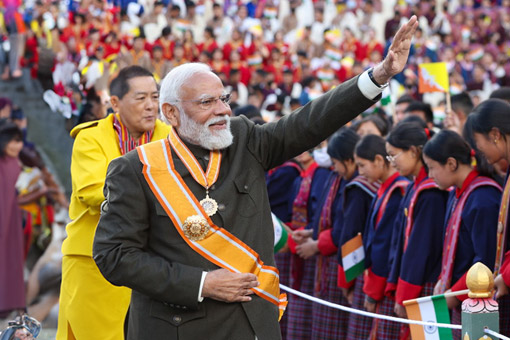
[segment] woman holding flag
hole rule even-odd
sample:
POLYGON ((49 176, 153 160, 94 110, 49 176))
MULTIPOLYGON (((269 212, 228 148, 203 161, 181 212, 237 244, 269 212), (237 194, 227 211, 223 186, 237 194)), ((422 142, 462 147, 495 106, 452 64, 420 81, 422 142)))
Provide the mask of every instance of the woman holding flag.
MULTIPOLYGON (((364 176, 372 183, 381 183, 369 212, 369 217, 365 229, 363 242, 365 250, 365 265, 367 269, 365 273, 363 291, 366 295, 364 306, 367 311, 381 314, 394 316, 394 299, 385 295, 386 283, 390 268, 388 260, 392 235, 395 228, 395 222, 401 200, 410 181, 398 173, 387 158, 384 138, 374 135, 367 135, 356 145, 355 158, 360 174, 364 176)), ((400 323, 384 320, 374 319, 372 329, 372 338, 381 339, 398 339, 400 328, 400 323)))
MULTIPOLYGON (((328 169, 320 167, 313 159, 312 149, 296 157, 296 159, 304 169, 300 177, 297 178, 294 184, 294 192, 298 192, 294 200, 292 209, 291 228, 294 232, 300 230, 308 233, 316 216, 319 212, 318 204, 326 181, 331 171, 328 169)), ((290 296, 288 307, 286 311, 287 317, 287 336, 289 339, 306 340, 310 339, 313 320, 312 307, 312 302, 297 296, 290 296)), ((304 238, 294 237, 295 243, 292 238, 289 238, 289 247, 292 253, 290 264, 290 281, 291 287, 309 295, 313 295, 314 287, 314 281, 316 262, 316 256, 310 256, 305 260, 297 254, 296 243, 299 244, 303 242, 304 238)))
MULTIPOLYGON (((400 317, 406 317, 403 301, 423 296, 431 295, 440 270, 443 238, 443 226, 446 207, 447 192, 439 189, 432 179, 428 178, 428 170, 423 162, 422 149, 433 132, 417 123, 409 123, 404 121, 396 126, 387 139, 386 148, 388 155, 388 159, 402 176, 411 176, 415 179, 408 187, 400 206, 399 216, 396 223, 398 227, 393 234, 391 251, 389 259, 391 268, 386 287, 385 293, 395 297, 395 313, 400 317)), ((406 325, 401 327, 401 338, 408 338, 409 329, 406 325)))
MULTIPOLYGON (((468 117, 464 131, 472 131, 472 136, 475 142, 477 148, 485 157, 490 164, 495 164, 503 159, 510 163, 510 106, 506 101, 495 99, 489 99, 478 106, 468 117)), ((495 283, 497 291, 495 297, 498 301, 499 305, 500 321, 500 333, 510 337, 510 324, 508 321, 510 317, 510 297, 508 294, 510 283, 510 248, 509 239, 507 234, 508 218, 508 211, 510 200, 510 189, 509 172, 507 171, 498 217, 497 226, 497 241, 494 267, 495 283)))
MULTIPOLYGON (((353 308, 362 309, 365 297, 362 291, 363 279, 362 273, 364 269, 363 249, 361 239, 369 209, 373 198, 379 187, 378 183, 372 183, 363 176, 358 175, 358 170, 354 158, 355 147, 360 138, 353 130, 346 130, 343 134, 343 138, 332 139, 328 147, 328 151, 333 161, 336 170, 343 178, 346 183, 343 195, 342 210, 342 218, 335 221, 331 235, 334 243, 340 248, 337 269, 337 284, 342 290, 348 302, 353 308), (343 258, 348 258, 352 260, 344 263, 343 258), (348 249, 352 250, 347 254, 348 249)), ((370 333, 372 322, 371 318, 350 313, 345 338, 350 340, 359 339, 367 339, 370 333)))
MULTIPOLYGON (((356 173, 356 168, 354 164, 353 153, 354 146, 359 138, 351 129, 343 129, 331 137, 327 150, 335 165, 335 171, 331 173, 324 187, 319 206, 319 212, 316 216, 311 230, 296 231, 295 235, 306 237, 304 241, 296 247, 298 254, 306 260, 316 255, 317 259, 314 284, 314 295, 318 298, 342 305, 348 305, 346 298, 343 296, 341 288, 337 284, 337 259, 338 243, 333 237, 333 229, 343 224, 343 197, 345 186, 356 173), (344 166, 339 166, 339 162, 343 162, 344 166)), ((349 313, 318 304, 313 304, 313 317, 311 339, 345 339, 349 313)))
MULTIPOLYGON (((466 279, 467 272, 471 266, 477 262, 481 262, 493 269, 496 250, 495 246, 497 235, 497 219, 501 193, 501 188, 490 176, 490 172, 483 168, 474 166, 475 153, 461 136, 452 131, 444 130, 432 138, 424 147, 424 159, 429 169, 429 177, 442 189, 454 188, 449 194, 445 224, 445 235, 440 276, 434 290, 435 295, 451 291, 467 290, 466 279)), ((452 323, 461 323, 460 302, 468 297, 467 296, 447 297, 448 307, 453 310, 452 317, 452 323)))

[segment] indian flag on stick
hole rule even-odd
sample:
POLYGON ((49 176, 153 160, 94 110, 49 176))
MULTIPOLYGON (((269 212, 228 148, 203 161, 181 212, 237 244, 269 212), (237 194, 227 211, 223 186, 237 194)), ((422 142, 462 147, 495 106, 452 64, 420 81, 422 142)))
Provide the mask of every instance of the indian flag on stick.
POLYGON ((276 253, 282 249, 287 243, 288 233, 286 229, 286 227, 282 221, 272 213, 272 218, 274 230, 274 253, 276 253))
MULTIPOLYGON (((460 291, 458 292, 448 293, 441 295, 429 296, 411 300, 404 301, 404 305, 409 319, 437 323, 450 324, 450 318, 446 300, 446 296, 452 296, 466 294, 468 291, 460 291)), ((441 328, 434 326, 411 325, 410 328, 412 340, 437 340, 452 339, 452 333, 450 328, 441 328)))
POLYGON ((359 234, 347 242, 341 247, 342 255, 342 264, 345 274, 347 283, 351 281, 361 274, 365 268, 365 263, 364 261, 365 257, 362 239, 360 232, 359 234))

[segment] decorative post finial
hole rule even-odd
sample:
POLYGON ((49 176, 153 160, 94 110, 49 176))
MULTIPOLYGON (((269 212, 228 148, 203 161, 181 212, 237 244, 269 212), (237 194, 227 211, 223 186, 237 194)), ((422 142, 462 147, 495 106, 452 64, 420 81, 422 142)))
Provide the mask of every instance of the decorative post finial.
POLYGON ((467 286, 469 289, 468 297, 472 298, 488 298, 492 297, 494 285, 494 278, 492 273, 490 269, 481 262, 477 262, 470 268, 467 274, 466 281, 467 286))
POLYGON ((469 289, 468 298, 462 304, 462 332, 464 340, 487 339, 492 339, 483 332, 485 327, 497 332, 499 331, 499 320, 498 303, 492 299, 493 294, 494 282, 493 274, 487 266, 477 261, 469 270, 466 277, 466 284, 469 289))

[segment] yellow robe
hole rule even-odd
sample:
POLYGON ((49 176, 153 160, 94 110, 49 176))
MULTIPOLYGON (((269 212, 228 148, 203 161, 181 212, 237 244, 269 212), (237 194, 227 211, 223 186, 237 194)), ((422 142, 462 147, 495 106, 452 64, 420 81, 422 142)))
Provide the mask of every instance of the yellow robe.
MULTIPOLYGON (((80 124, 71 131, 71 135, 75 140, 73 148, 71 168, 72 184, 72 191, 69 214, 72 221, 66 226, 67 236, 62 247, 63 258, 59 316, 57 336, 58 340, 85 339, 124 340, 124 321, 130 302, 131 290, 125 287, 116 287, 106 281, 96 266, 92 257, 93 240, 100 215, 100 205, 105 200, 103 189, 107 168, 111 160, 121 156, 118 137, 113 126, 113 114, 101 120, 80 124)), ((155 127, 152 141, 165 138, 171 128, 158 120, 155 127)))

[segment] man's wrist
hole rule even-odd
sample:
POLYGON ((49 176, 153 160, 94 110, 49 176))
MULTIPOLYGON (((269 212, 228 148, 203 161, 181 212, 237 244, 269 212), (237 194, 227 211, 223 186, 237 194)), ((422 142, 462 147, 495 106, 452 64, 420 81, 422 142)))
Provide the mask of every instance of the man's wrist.
POLYGON ((373 71, 369 73, 369 77, 371 74, 371 79, 374 83, 375 84, 380 87, 386 87, 388 83, 391 78, 391 75, 387 74, 384 68, 382 63, 376 66, 371 70, 373 71))

